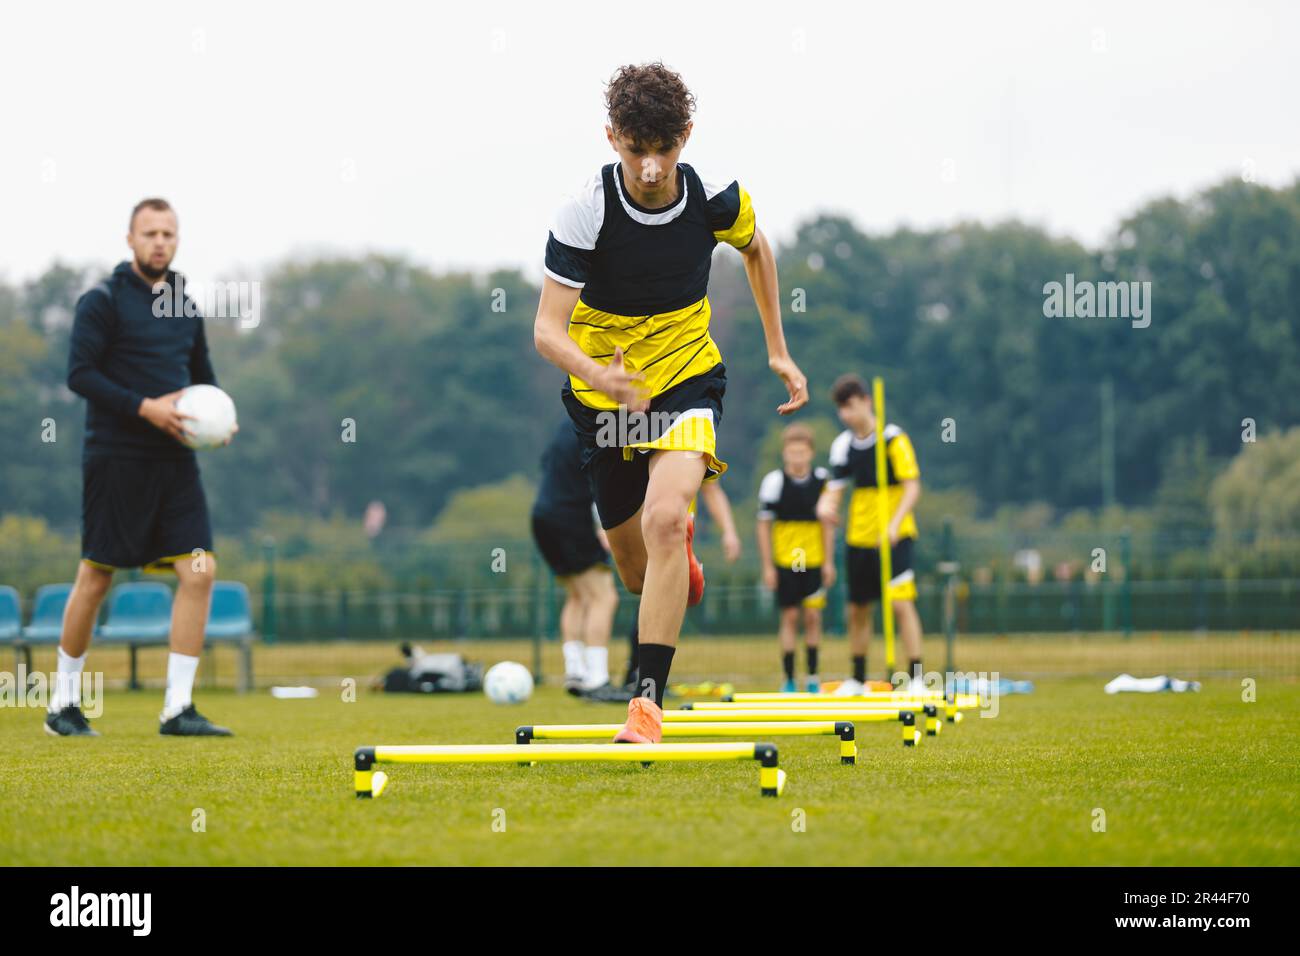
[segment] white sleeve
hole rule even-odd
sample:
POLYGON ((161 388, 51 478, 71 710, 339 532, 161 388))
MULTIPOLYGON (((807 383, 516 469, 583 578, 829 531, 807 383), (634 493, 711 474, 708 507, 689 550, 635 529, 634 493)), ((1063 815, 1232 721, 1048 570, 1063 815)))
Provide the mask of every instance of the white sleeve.
POLYGON ((603 183, 598 174, 576 192, 568 197, 558 210, 552 224, 545 255, 545 273, 562 284, 577 288, 583 287, 588 279, 591 259, 603 221, 604 209, 603 183))
POLYGON ((851 477, 848 472, 848 455, 852 436, 850 430, 845 430, 836 437, 831 445, 829 453, 830 479, 827 483, 827 488, 841 488, 849 483, 851 477))
POLYGON ((772 471, 765 475, 760 485, 759 496, 759 508, 757 516, 762 519, 775 519, 775 508, 779 502, 783 487, 784 475, 780 469, 772 471))

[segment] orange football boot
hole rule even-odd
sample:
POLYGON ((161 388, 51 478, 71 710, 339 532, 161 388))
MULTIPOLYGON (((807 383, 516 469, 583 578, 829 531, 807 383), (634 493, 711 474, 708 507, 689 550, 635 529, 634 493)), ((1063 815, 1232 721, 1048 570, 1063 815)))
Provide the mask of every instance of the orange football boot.
POLYGON ((686 546, 688 561, 688 606, 697 606, 702 600, 705 584, 703 566, 693 553, 692 545, 694 534, 694 513, 687 513, 686 546))
POLYGON ((634 697, 628 703, 628 717, 624 726, 614 738, 614 743, 661 743, 662 737, 663 710, 651 699, 642 697, 634 697))

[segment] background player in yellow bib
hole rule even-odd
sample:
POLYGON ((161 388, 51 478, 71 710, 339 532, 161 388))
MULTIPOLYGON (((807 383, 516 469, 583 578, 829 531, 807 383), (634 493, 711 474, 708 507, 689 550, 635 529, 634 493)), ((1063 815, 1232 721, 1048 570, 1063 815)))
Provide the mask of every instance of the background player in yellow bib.
POLYGON ((760 485, 756 532, 765 587, 776 592, 780 615, 779 636, 784 677, 782 692, 797 691, 794 670, 798 626, 803 622, 807 671, 807 692, 820 691, 818 663, 826 589, 834 584, 835 566, 826 556, 833 555, 834 525, 817 519, 816 506, 829 478, 826 468, 814 467, 815 443, 811 429, 795 423, 785 429, 782 438, 783 467, 766 474, 760 485))
MULTIPOLYGON (((849 638, 853 664, 853 681, 861 684, 865 679, 874 603, 882 598, 877 501, 878 490, 875 460, 876 423, 871 394, 861 377, 846 374, 835 381, 831 392, 840 420, 847 428, 833 442, 829 453, 831 477, 816 510, 820 519, 838 523, 844 487, 853 485, 845 537, 849 598, 849 638)), ((921 493, 919 466, 910 439, 897 425, 886 424, 882 432, 886 443, 888 536, 891 546, 891 591, 898 631, 910 660, 909 670, 914 681, 921 680, 921 623, 915 604, 916 593, 912 548, 918 531, 912 511, 921 493)), ((847 693, 856 689, 850 685, 839 692, 847 693)))
POLYGON ((642 695, 629 702, 628 722, 615 740, 656 743, 661 737, 662 700, 688 598, 698 602, 703 590, 703 573, 690 551, 691 523, 687 510, 703 483, 726 471, 715 444, 727 379, 719 350, 709 334, 708 280, 713 250, 720 241, 740 250, 763 328, 770 368, 782 379, 789 397, 777 410, 788 415, 807 403, 807 382, 787 351, 781 324, 776 260, 756 221, 748 194, 735 179, 709 177, 678 161, 691 133, 694 98, 677 73, 655 63, 620 68, 607 86, 607 139, 619 161, 606 165, 560 208, 547 241, 543 287, 535 324, 535 344, 540 354, 569 374, 561 396, 584 446, 584 463, 623 585, 642 596, 639 613, 639 677, 642 695))

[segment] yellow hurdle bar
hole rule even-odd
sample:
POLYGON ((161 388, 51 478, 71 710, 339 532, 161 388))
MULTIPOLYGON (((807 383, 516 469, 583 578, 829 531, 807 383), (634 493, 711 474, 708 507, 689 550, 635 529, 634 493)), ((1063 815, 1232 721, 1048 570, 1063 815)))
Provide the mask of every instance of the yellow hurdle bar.
POLYGON ((720 701, 696 701, 683 704, 683 708, 696 711, 723 711, 733 709, 794 709, 813 710, 824 709, 838 714, 846 707, 858 707, 877 710, 906 709, 918 710, 928 705, 943 707, 946 719, 950 722, 961 720, 960 711, 979 708, 980 702, 978 695, 958 695, 955 701, 938 698, 898 698, 886 700, 829 697, 822 700, 720 701))
MULTIPOLYGON (((735 693, 713 703, 809 703, 826 704, 847 702, 891 706, 899 703, 912 704, 931 702, 940 705, 949 700, 944 694, 933 692, 914 693, 882 692, 839 696, 830 694, 765 692, 761 693, 735 693)), ((959 709, 972 709, 978 707, 980 699, 978 694, 956 694, 954 699, 959 709)))
POLYGON ((572 762, 640 762, 756 760, 760 761, 760 785, 762 795, 776 797, 785 786, 785 772, 779 769, 777 748, 771 743, 736 742, 732 743, 546 745, 531 746, 523 760, 517 745, 423 745, 358 747, 354 753, 354 785, 357 798, 379 797, 387 785, 387 775, 374 769, 375 765, 385 763, 452 764, 502 764, 572 762))
POLYGON ((848 705, 840 708, 798 709, 776 707, 765 709, 759 704, 750 705, 754 709, 740 710, 664 711, 664 726, 666 735, 670 726, 695 722, 734 721, 745 727, 754 722, 822 722, 829 719, 850 721, 855 723, 876 722, 900 722, 904 724, 904 742, 908 747, 919 743, 921 732, 917 724, 917 714, 924 714, 926 721, 926 735, 937 736, 938 712, 935 704, 929 703, 913 709, 890 708, 885 709, 848 705))
MULTIPOLYGON (((839 751, 842 764, 855 764, 857 754, 854 723, 846 720, 828 720, 823 717, 816 721, 732 721, 666 722, 663 727, 663 737, 730 737, 755 735, 774 736, 838 736, 840 744, 839 751)), ((515 730, 516 745, 529 745, 535 740, 554 739, 582 739, 611 737, 623 728, 621 724, 559 724, 523 726, 515 730)))
POLYGON ((770 708, 758 704, 747 709, 690 711, 682 710, 664 712, 664 726, 681 723, 734 721, 743 722, 764 722, 848 720, 858 722, 897 721, 906 709, 894 708, 872 708, 850 705, 835 709, 821 708, 812 709, 770 708))

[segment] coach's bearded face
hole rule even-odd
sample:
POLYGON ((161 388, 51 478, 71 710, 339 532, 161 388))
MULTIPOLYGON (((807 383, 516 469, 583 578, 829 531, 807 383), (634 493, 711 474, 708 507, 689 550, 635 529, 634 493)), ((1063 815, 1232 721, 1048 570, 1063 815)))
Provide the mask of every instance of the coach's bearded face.
POLYGON ((146 208, 140 210, 133 220, 128 238, 128 244, 133 253, 136 267, 140 273, 152 281, 158 281, 164 277, 176 253, 178 242, 178 226, 175 214, 172 210, 162 211, 146 208))

